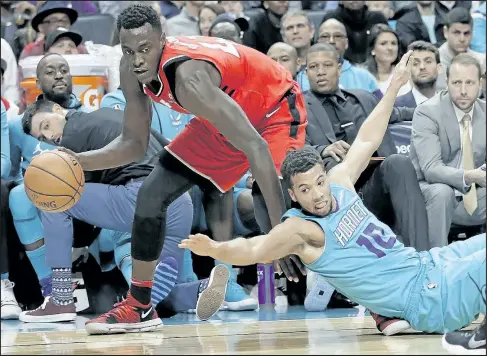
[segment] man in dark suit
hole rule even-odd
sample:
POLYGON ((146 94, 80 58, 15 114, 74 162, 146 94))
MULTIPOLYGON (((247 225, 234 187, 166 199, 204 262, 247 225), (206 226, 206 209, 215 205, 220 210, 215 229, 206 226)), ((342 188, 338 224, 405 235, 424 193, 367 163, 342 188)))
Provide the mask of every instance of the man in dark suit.
MULTIPOLYGON (((308 122, 307 133, 307 142, 319 151, 325 162, 325 167, 328 171, 344 158, 350 146, 353 142, 361 125, 378 104, 375 96, 363 90, 341 90, 338 86, 338 79, 340 75, 340 56, 332 45, 324 44, 316 44, 310 48, 307 58, 307 71, 310 82, 311 90, 306 94, 308 122)), ((390 133, 386 133, 376 155, 385 159, 378 158, 370 164, 377 165, 356 184, 365 204, 378 218, 394 227, 395 232, 402 237, 405 244, 423 250, 428 249, 426 236, 428 231, 425 203, 416 177, 414 168, 408 157, 396 154, 396 149, 390 133)), ((414 109, 406 108, 395 108, 389 123, 395 123, 412 119, 414 109)))
POLYGON ((345 53, 344 57, 353 64, 358 64, 364 62, 367 57, 367 32, 376 24, 381 23, 388 24, 386 17, 381 12, 373 11, 369 11, 364 1, 341 1, 337 8, 326 13, 321 23, 322 23, 332 18, 338 20, 345 26, 348 39, 348 47, 345 53))
POLYGON ((396 25, 396 32, 403 46, 406 46, 415 41, 420 40, 432 43, 439 47, 446 41, 443 32, 443 27, 446 22, 447 21, 435 5, 436 1, 416 1, 416 6, 399 18, 396 25))
POLYGON ((408 46, 408 50, 412 50, 413 64, 411 71, 411 80, 413 84, 413 89, 409 92, 397 98, 395 104, 396 107, 405 107, 414 108, 435 95, 436 91, 436 85, 439 74, 443 69, 440 63, 440 58, 439 51, 433 44, 423 41, 415 41, 408 46))

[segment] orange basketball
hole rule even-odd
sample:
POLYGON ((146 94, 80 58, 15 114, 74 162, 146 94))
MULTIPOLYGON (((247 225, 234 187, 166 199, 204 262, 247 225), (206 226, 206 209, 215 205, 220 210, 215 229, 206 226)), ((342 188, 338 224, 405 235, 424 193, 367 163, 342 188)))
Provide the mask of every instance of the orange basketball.
POLYGON ((55 212, 62 212, 74 206, 79 199, 83 191, 85 182, 84 173, 78 161, 72 156, 61 151, 53 150, 41 153, 33 158, 25 173, 24 180, 24 184, 27 195, 34 205, 38 208, 44 211, 55 212))

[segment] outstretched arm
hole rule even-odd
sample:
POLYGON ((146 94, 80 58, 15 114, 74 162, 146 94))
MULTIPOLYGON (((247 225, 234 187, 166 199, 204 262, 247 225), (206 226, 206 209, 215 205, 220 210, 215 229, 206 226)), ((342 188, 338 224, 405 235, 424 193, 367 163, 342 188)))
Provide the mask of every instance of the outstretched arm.
POLYGON ((241 266, 250 265, 258 263, 269 263, 291 254, 295 254, 299 256, 305 244, 303 237, 303 225, 299 218, 289 218, 283 223, 276 226, 266 235, 262 235, 247 239, 243 238, 238 238, 225 242, 218 242, 211 240, 208 236, 200 234, 192 235, 187 239, 182 240, 178 247, 189 249, 196 254, 203 256, 209 256, 222 262, 241 266))
POLYGON ((209 121, 222 135, 226 137, 233 146, 245 153, 253 175, 263 194, 272 226, 279 224, 280 219, 286 208, 279 180, 271 154, 265 141, 254 128, 239 105, 219 88, 221 84, 221 75, 213 65, 203 61, 191 60, 183 63, 176 69, 176 97, 181 106, 193 114, 209 121))
POLYGON ((113 168, 134 162, 141 158, 145 153, 147 149, 150 131, 152 116, 150 100, 141 90, 137 79, 130 68, 128 61, 124 56, 121 61, 120 70, 121 86, 127 102, 124 113, 124 120, 122 133, 110 143, 101 149, 81 153, 74 155, 78 159, 84 171, 90 171, 113 168))
POLYGON ((347 171, 352 183, 355 184, 361 174, 368 166, 370 159, 381 143, 388 126, 395 100, 400 89, 409 79, 412 59, 409 61, 412 51, 408 51, 402 58, 395 68, 393 77, 389 86, 384 96, 361 126, 356 138, 350 148, 343 162, 340 166, 347 171))

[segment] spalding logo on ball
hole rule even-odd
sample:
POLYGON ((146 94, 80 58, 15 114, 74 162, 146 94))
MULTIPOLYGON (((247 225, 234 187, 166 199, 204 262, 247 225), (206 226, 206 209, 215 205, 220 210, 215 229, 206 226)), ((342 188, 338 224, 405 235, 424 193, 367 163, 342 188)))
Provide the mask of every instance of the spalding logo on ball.
POLYGON ((38 208, 44 211, 55 212, 62 212, 74 206, 80 198, 84 188, 85 180, 84 173, 78 161, 72 156, 61 151, 54 150, 43 152, 33 158, 24 175, 24 184, 27 195, 34 205, 38 208))

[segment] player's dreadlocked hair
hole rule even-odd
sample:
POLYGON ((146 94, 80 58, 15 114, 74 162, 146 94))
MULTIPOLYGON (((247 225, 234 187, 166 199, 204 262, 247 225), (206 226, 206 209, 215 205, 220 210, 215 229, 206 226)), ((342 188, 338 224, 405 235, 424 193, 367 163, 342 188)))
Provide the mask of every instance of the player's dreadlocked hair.
POLYGON ((281 169, 281 172, 285 186, 291 189, 291 178, 296 175, 300 173, 304 173, 312 169, 315 165, 319 164, 323 166, 323 162, 319 154, 314 148, 306 147, 298 150, 289 151, 286 157, 283 162, 281 169))
POLYGON ((161 22, 159 16, 155 10, 150 6, 139 4, 134 5, 130 6, 121 12, 117 19, 117 29, 120 31, 121 28, 128 29, 133 29, 141 27, 146 23, 148 23, 155 29, 161 30, 161 22))

